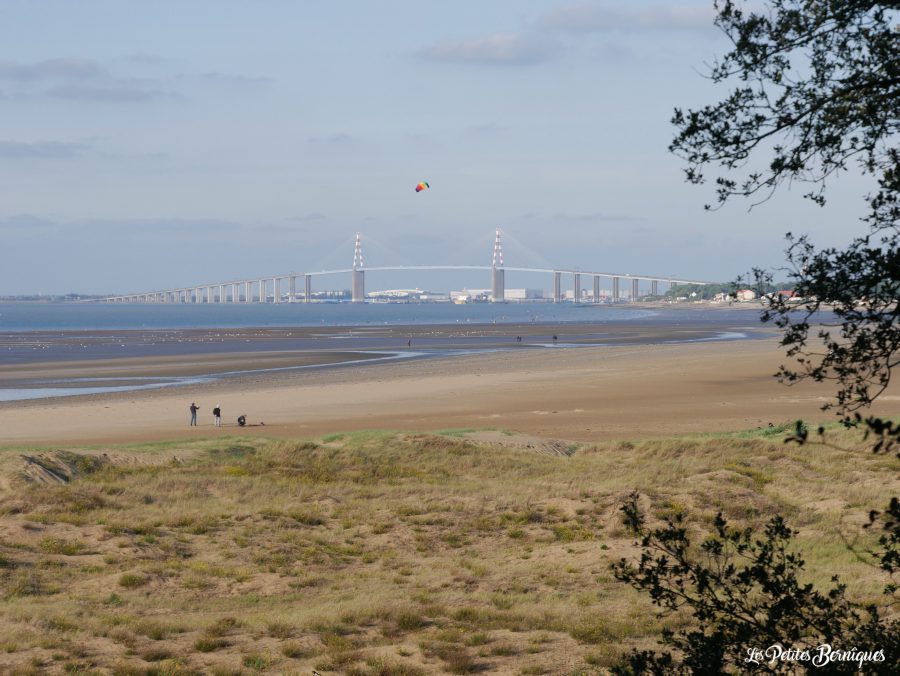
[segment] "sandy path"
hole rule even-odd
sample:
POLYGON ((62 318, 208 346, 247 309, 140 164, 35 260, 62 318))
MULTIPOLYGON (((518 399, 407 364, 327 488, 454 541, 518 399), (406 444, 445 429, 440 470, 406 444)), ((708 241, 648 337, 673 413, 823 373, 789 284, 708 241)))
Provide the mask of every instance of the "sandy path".
MULTIPOLYGON (((536 435, 587 441, 602 438, 622 438, 745 429, 792 421, 829 419, 819 408, 831 391, 824 385, 805 384, 788 388, 771 377, 783 357, 775 341, 754 341, 509 352, 415 362, 253 377, 171 390, 96 396, 88 398, 8 404, 0 408, 0 445, 139 442, 213 435, 312 436, 330 432, 372 428, 398 429, 503 428, 536 435), (194 399, 201 405, 199 428, 189 428, 187 406, 194 399), (217 403, 222 405, 226 425, 219 429, 212 428, 211 408, 217 403), (232 421, 243 412, 254 426, 239 429, 232 421)), ((880 405, 881 412, 895 411, 898 397, 887 395, 880 405)))

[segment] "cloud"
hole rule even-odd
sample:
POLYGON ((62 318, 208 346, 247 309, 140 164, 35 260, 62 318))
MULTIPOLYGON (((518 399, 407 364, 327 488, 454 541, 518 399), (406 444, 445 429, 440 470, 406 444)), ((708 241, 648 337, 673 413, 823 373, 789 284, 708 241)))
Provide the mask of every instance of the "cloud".
POLYGON ((88 149, 87 144, 55 141, 34 142, 32 143, 16 141, 0 141, 0 159, 65 159, 83 156, 88 149))
POLYGON ((136 52, 125 57, 125 61, 136 64, 150 66, 160 65, 169 62, 169 59, 153 54, 141 52, 136 52))
POLYGON ((714 9, 709 3, 623 10, 617 9, 609 9, 597 4, 582 4, 559 8, 548 13, 539 21, 542 28, 572 34, 580 34, 621 31, 696 31, 715 30, 713 22, 715 15, 714 9))
POLYGON ((213 71, 199 74, 187 74, 178 76, 178 80, 191 81, 206 84, 216 84, 238 86, 258 86, 268 84, 274 81, 270 78, 261 76, 249 76, 213 71))
POLYGON ((77 101, 116 102, 130 103, 183 98, 179 93, 153 88, 137 87, 126 81, 112 81, 105 84, 77 85, 62 85, 51 88, 44 93, 48 96, 54 98, 77 101))
POLYGON ((303 223, 317 223, 326 221, 329 219, 326 215, 319 212, 310 212, 305 214, 289 218, 288 221, 303 223))
POLYGON ((88 79, 100 77, 106 74, 106 70, 98 63, 92 60, 73 58, 58 58, 27 64, 5 61, 0 62, 0 79, 10 80, 23 83, 52 79, 88 79))
POLYGON ((571 214, 563 212, 558 212, 551 216, 551 220, 572 223, 588 223, 611 222, 634 222, 643 221, 644 217, 612 214, 601 212, 595 212, 576 214, 571 214))
POLYGON ((344 146, 352 144, 356 142, 356 139, 352 136, 346 133, 336 133, 326 137, 310 137, 307 139, 307 143, 314 146, 317 145, 344 146))
POLYGON ((8 234, 14 231, 22 231, 30 233, 39 232, 46 232, 47 230, 56 228, 56 224, 52 221, 28 214, 17 214, 6 218, 0 219, 0 230, 8 234))
POLYGON ((199 235, 204 237, 209 234, 234 233, 241 231, 244 227, 237 222, 214 219, 164 219, 147 219, 131 218, 122 220, 113 220, 101 219, 75 222, 67 225, 67 230, 85 234, 97 234, 106 236, 114 234, 127 238, 137 236, 154 237, 160 234, 173 235, 180 235, 186 238, 199 235))
MULTIPOLYGON (((500 32, 469 40, 445 41, 422 50, 417 54, 422 58, 434 61, 480 65, 515 66, 528 66, 543 63, 555 58, 570 46, 571 38, 595 33, 678 32, 688 31, 711 32, 716 30, 714 25, 715 9, 709 4, 688 4, 631 9, 610 8, 600 3, 586 3, 560 7, 545 14, 521 32, 500 32)), ((620 45, 609 45, 607 57, 621 59, 627 57, 627 48, 620 45)))
POLYGON ((239 222, 217 219, 145 218, 64 220, 49 219, 31 214, 18 214, 5 218, 0 218, 0 231, 18 231, 24 234, 35 234, 42 232, 52 231, 61 236, 97 238, 107 241, 111 238, 131 239, 136 237, 155 238, 160 234, 187 239, 206 238, 210 235, 225 233, 231 234, 251 231, 239 222))
POLYGON ((482 136, 491 136, 503 133, 507 130, 507 127, 494 123, 485 123, 481 124, 471 125, 467 128, 467 132, 473 135, 482 136))
MULTIPOLYGON (((74 58, 58 58, 31 63, 0 61, 0 82, 7 82, 12 89, 11 98, 27 99, 42 97, 69 100, 114 103, 138 103, 165 100, 176 100, 185 98, 180 90, 200 85, 259 86, 272 82, 269 78, 209 71, 204 73, 163 77, 159 79, 129 76, 109 69, 99 61, 74 58)), ((108 63, 140 68, 145 66, 154 67, 167 62, 160 57, 146 54, 133 54, 108 63)), ((0 98, 8 98, 1 91, 0 98)))
POLYGON ((497 33, 480 38, 460 41, 446 41, 420 51, 419 56, 434 61, 480 65, 521 66, 532 65, 548 61, 557 55, 560 46, 554 41, 540 36, 518 33, 497 33))

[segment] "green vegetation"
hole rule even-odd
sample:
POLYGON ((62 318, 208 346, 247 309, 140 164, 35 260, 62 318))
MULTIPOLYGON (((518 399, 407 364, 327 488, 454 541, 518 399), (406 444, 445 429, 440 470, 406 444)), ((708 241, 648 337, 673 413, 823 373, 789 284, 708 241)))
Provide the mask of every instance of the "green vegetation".
MULTIPOLYGON (((109 463, 57 485, 16 479, 15 489, 0 500, 0 590, 1 668, 22 672, 66 664, 72 669, 145 673, 334 672, 360 674, 466 673, 501 670, 522 673, 558 673, 562 663, 578 674, 609 668, 631 650, 652 647, 661 630, 685 627, 684 615, 657 618, 650 600, 615 580, 610 564, 637 552, 619 514, 623 498, 637 488, 654 519, 680 514, 693 528, 707 530, 720 510, 734 523, 756 527, 780 512, 802 527, 797 541, 807 557, 809 581, 824 585, 835 572, 848 584, 847 596, 864 601, 879 599, 881 576, 842 543, 846 524, 864 519, 867 508, 883 490, 884 466, 897 460, 858 452, 861 440, 839 427, 825 432, 836 444, 815 458, 768 429, 731 435, 607 443, 578 447, 569 455, 545 454, 513 444, 481 446, 456 429, 450 436, 367 432, 331 437, 329 441, 223 441, 131 447, 108 455, 131 460, 109 463), (838 480, 852 472, 854 483, 838 480)), ((6 453, 3 461, 12 476, 25 455, 6 453)), ((58 460, 49 450, 41 455, 50 463, 58 460)))

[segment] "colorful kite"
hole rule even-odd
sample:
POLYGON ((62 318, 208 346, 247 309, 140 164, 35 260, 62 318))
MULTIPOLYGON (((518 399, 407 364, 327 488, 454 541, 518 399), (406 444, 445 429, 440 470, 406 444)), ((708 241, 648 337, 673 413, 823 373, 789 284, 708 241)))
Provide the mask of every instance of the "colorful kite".
POLYGON ((415 190, 417 193, 429 188, 430 188, 429 184, 426 182, 421 182, 416 186, 415 190))

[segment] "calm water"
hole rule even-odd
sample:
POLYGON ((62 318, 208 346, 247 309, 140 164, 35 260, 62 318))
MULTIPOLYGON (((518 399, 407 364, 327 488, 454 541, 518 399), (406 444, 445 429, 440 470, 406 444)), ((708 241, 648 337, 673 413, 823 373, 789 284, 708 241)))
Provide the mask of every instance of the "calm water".
POLYGON ((174 305, 52 304, 8 303, 0 305, 0 333, 34 331, 224 328, 311 326, 417 325, 467 323, 477 324, 496 323, 553 323, 633 320, 657 316, 659 311, 624 307, 592 307, 588 305, 538 303, 504 304, 358 304, 344 303, 326 304, 174 305))

